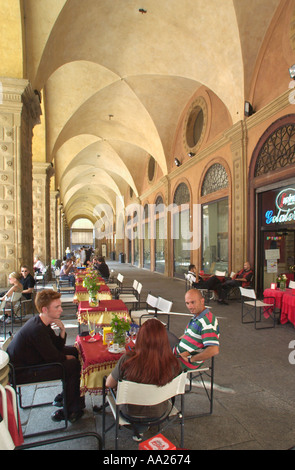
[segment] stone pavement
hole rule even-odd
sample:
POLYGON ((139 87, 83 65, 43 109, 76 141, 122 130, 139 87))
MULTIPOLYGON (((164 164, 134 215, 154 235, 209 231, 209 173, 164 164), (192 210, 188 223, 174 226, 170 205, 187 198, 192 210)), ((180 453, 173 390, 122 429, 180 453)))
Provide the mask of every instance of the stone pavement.
MULTIPOLYGON (((295 330, 292 324, 278 325, 273 329, 256 331, 253 325, 241 325, 241 303, 237 300, 232 300, 228 307, 211 300, 210 305, 220 324, 220 354, 215 359, 215 381, 213 414, 185 421, 184 448, 191 450, 284 450, 295 446, 295 405, 294 384, 295 364, 289 363, 289 356, 295 348, 289 346, 291 341, 295 339, 295 330)), ((167 278, 162 275, 128 265, 110 261, 109 267, 124 275, 124 285, 131 285, 134 279, 143 283, 141 300, 145 300, 148 292, 173 301, 172 311, 187 313, 184 302, 185 284, 182 280, 167 278)), ((85 415, 77 422, 69 425, 67 430, 55 433, 48 438, 65 434, 89 431, 101 432, 101 414, 93 412, 93 405, 100 405, 101 397, 87 395, 85 415)), ((49 428, 56 424, 51 421, 50 414, 56 409, 50 406, 27 411, 20 410, 24 433, 40 429, 49 428)), ((204 399, 203 390, 195 386, 193 392, 185 395, 185 405, 186 415, 202 411, 207 404, 204 399)), ((39 395, 54 397, 58 390, 55 385, 24 387, 25 399, 37 400, 39 395)), ((67 344, 73 344, 77 333, 77 324, 70 309, 66 309, 63 316, 67 329, 68 337, 67 344)), ((95 443, 92 438, 81 441, 70 441, 63 445, 59 444, 52 447, 59 449, 95 449, 95 443)), ((138 444, 132 440, 132 432, 121 430, 120 449, 127 450, 138 450, 138 444)), ((188 320, 186 317, 173 317, 169 329, 177 335, 181 335, 188 320)), ((164 435, 179 448, 180 428, 175 425, 166 429, 164 435)), ((106 450, 114 450, 114 435, 112 431, 106 437, 106 450)), ((158 432, 151 428, 145 436, 147 439, 158 432)))

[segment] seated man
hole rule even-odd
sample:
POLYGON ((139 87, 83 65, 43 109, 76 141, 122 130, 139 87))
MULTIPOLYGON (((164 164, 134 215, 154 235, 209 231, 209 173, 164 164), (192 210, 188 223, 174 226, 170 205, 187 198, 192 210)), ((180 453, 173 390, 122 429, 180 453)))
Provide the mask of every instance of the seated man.
POLYGON ((65 263, 62 267, 60 273, 60 279, 63 280, 67 280, 70 282, 71 286, 75 287, 75 279, 74 272, 75 270, 72 259, 66 259, 65 263))
POLYGON ((188 269, 187 278, 187 279, 190 283, 191 284, 196 282, 197 270, 195 265, 194 264, 190 264, 188 269))
POLYGON ((205 306, 205 300, 199 290, 191 289, 185 293, 185 302, 188 309, 193 316, 186 328, 183 335, 178 339, 171 332, 167 332, 174 353, 179 359, 183 369, 196 369, 200 367, 204 361, 218 354, 219 354, 219 326, 216 318, 205 306))
POLYGON ((216 275, 212 275, 207 279, 203 279, 196 271, 196 277, 198 280, 197 282, 193 282, 192 285, 193 288, 199 289, 218 290, 221 284, 221 282, 217 276, 216 275))
POLYGON ((253 275, 253 272, 251 268, 250 263, 246 261, 243 268, 231 279, 227 280, 218 287, 218 302, 228 305, 228 303, 226 300, 229 291, 234 287, 246 287, 250 286, 253 275))
POLYGON ((105 261, 104 257, 99 257, 97 261, 96 269, 99 271, 103 279, 107 281, 109 278, 109 276, 110 274, 108 265, 105 262, 105 261))
POLYGON ((35 282, 35 281, 34 277, 30 274, 29 267, 25 265, 24 265, 22 266, 21 267, 21 272, 22 276, 20 280, 21 284, 23 285, 23 289, 22 294, 27 300, 32 299, 32 294, 34 290, 35 282))
MULTIPOLYGON (((30 318, 16 334, 7 348, 11 363, 16 367, 21 366, 33 366, 25 372, 25 378, 29 384, 30 378, 34 382, 39 379, 55 379, 60 376, 60 369, 56 366, 49 366, 41 372, 40 370, 34 369, 34 365, 58 362, 62 363, 65 369, 66 391, 66 398, 69 421, 74 422, 82 416, 84 405, 84 400, 80 398, 80 372, 81 368, 76 347, 65 346, 66 340, 66 332, 64 324, 60 321, 60 316, 62 312, 61 299, 60 301, 61 294, 50 289, 45 289, 36 295, 36 305, 39 315, 30 318), (58 327, 60 331, 58 337, 52 328, 53 325, 58 327)), ((61 409, 53 413, 51 417, 53 421, 60 421, 65 419, 64 411, 61 409)), ((63 399, 62 394, 58 395, 53 403, 57 406, 63 406, 63 399)))

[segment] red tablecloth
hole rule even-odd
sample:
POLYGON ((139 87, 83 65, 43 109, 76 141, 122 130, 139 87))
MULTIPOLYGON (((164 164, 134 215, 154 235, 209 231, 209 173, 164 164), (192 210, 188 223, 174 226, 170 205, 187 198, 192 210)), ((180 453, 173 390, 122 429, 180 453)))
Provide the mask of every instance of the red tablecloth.
POLYGON ((102 338, 99 334, 94 337, 98 341, 94 342, 88 342, 91 336, 77 336, 75 346, 78 348, 81 365, 80 393, 83 395, 87 392, 96 394, 101 393, 103 385, 103 377, 108 376, 123 353, 110 353, 107 348, 107 346, 103 344, 102 338))
POLYGON ((265 289, 263 294, 264 296, 264 302, 267 303, 272 303, 271 299, 269 299, 267 298, 274 297, 275 299, 275 307, 279 309, 281 309, 283 295, 286 292, 279 289, 274 289, 268 288, 266 289, 265 289))
POLYGON ((295 295, 294 289, 288 289, 284 290, 276 289, 265 289, 264 294, 264 303, 270 303, 267 297, 274 297, 276 302, 275 307, 281 310, 280 321, 283 325, 289 321, 295 326, 295 295))
POLYGON ((293 292, 295 290, 291 289, 287 289, 284 294, 282 299, 281 316, 281 323, 284 324, 288 322, 289 320, 295 327, 295 296, 293 292))
MULTIPOLYGON (((76 285, 75 293, 73 301, 76 303, 78 303, 82 301, 88 301, 89 297, 89 295, 87 289, 81 285, 76 285)), ((99 290, 97 296, 97 297, 100 301, 105 300, 112 300, 112 295, 107 285, 103 284, 102 284, 100 285, 99 286, 99 290)))
POLYGON ((111 321, 113 313, 117 313, 120 317, 130 320, 128 308, 127 307, 122 300, 116 299, 114 300, 101 300, 98 306, 92 307, 90 306, 88 301, 83 301, 79 302, 78 309, 78 319, 79 323, 87 324, 89 315, 90 320, 99 324, 109 325, 111 321))
MULTIPOLYGON (((17 419, 19 423, 20 423, 19 413, 17 418, 16 415, 15 417, 13 406, 13 401, 11 391, 7 388, 5 388, 7 405, 8 425, 8 429, 11 437, 16 447, 20 445, 24 442, 21 425, 19 424, 19 428, 18 429, 17 419)), ((2 395, 0 392, 0 413, 2 417, 3 415, 3 410, 2 395)))

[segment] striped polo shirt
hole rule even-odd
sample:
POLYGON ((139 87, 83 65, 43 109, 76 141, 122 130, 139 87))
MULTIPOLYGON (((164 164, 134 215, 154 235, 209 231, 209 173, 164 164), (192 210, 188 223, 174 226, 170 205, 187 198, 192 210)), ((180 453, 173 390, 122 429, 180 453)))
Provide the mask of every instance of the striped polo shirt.
MULTIPOLYGON (((174 354, 178 355, 186 351, 192 353, 201 352, 201 350, 209 346, 219 346, 219 326, 216 317, 207 308, 197 316, 195 314, 188 324, 186 328, 183 336, 179 342, 174 348, 174 354)), ((179 358, 182 363, 182 366, 188 369, 196 369, 203 365, 203 361, 191 364, 180 357, 179 358)))

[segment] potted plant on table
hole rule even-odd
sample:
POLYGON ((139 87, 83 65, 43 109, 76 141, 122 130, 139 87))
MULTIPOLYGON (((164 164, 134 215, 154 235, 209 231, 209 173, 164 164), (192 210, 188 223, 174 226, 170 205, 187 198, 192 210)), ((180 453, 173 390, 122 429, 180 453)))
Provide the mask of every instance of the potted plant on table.
POLYGON ((117 314, 113 314, 111 322, 111 326, 114 337, 113 338, 113 342, 114 344, 118 343, 119 347, 124 347, 125 345, 126 339, 126 335, 127 331, 129 331, 130 327, 130 323, 124 318, 120 318, 117 314))
POLYGON ((276 283, 277 282, 279 287, 281 290, 285 290, 286 288, 287 276, 284 274, 279 275, 276 279, 276 283))
POLYGON ((97 306, 99 302, 97 298, 97 296, 99 289, 99 278, 98 274, 92 271, 92 272, 87 273, 85 277, 83 282, 83 286, 87 289, 89 297, 89 302, 90 306, 97 306))

